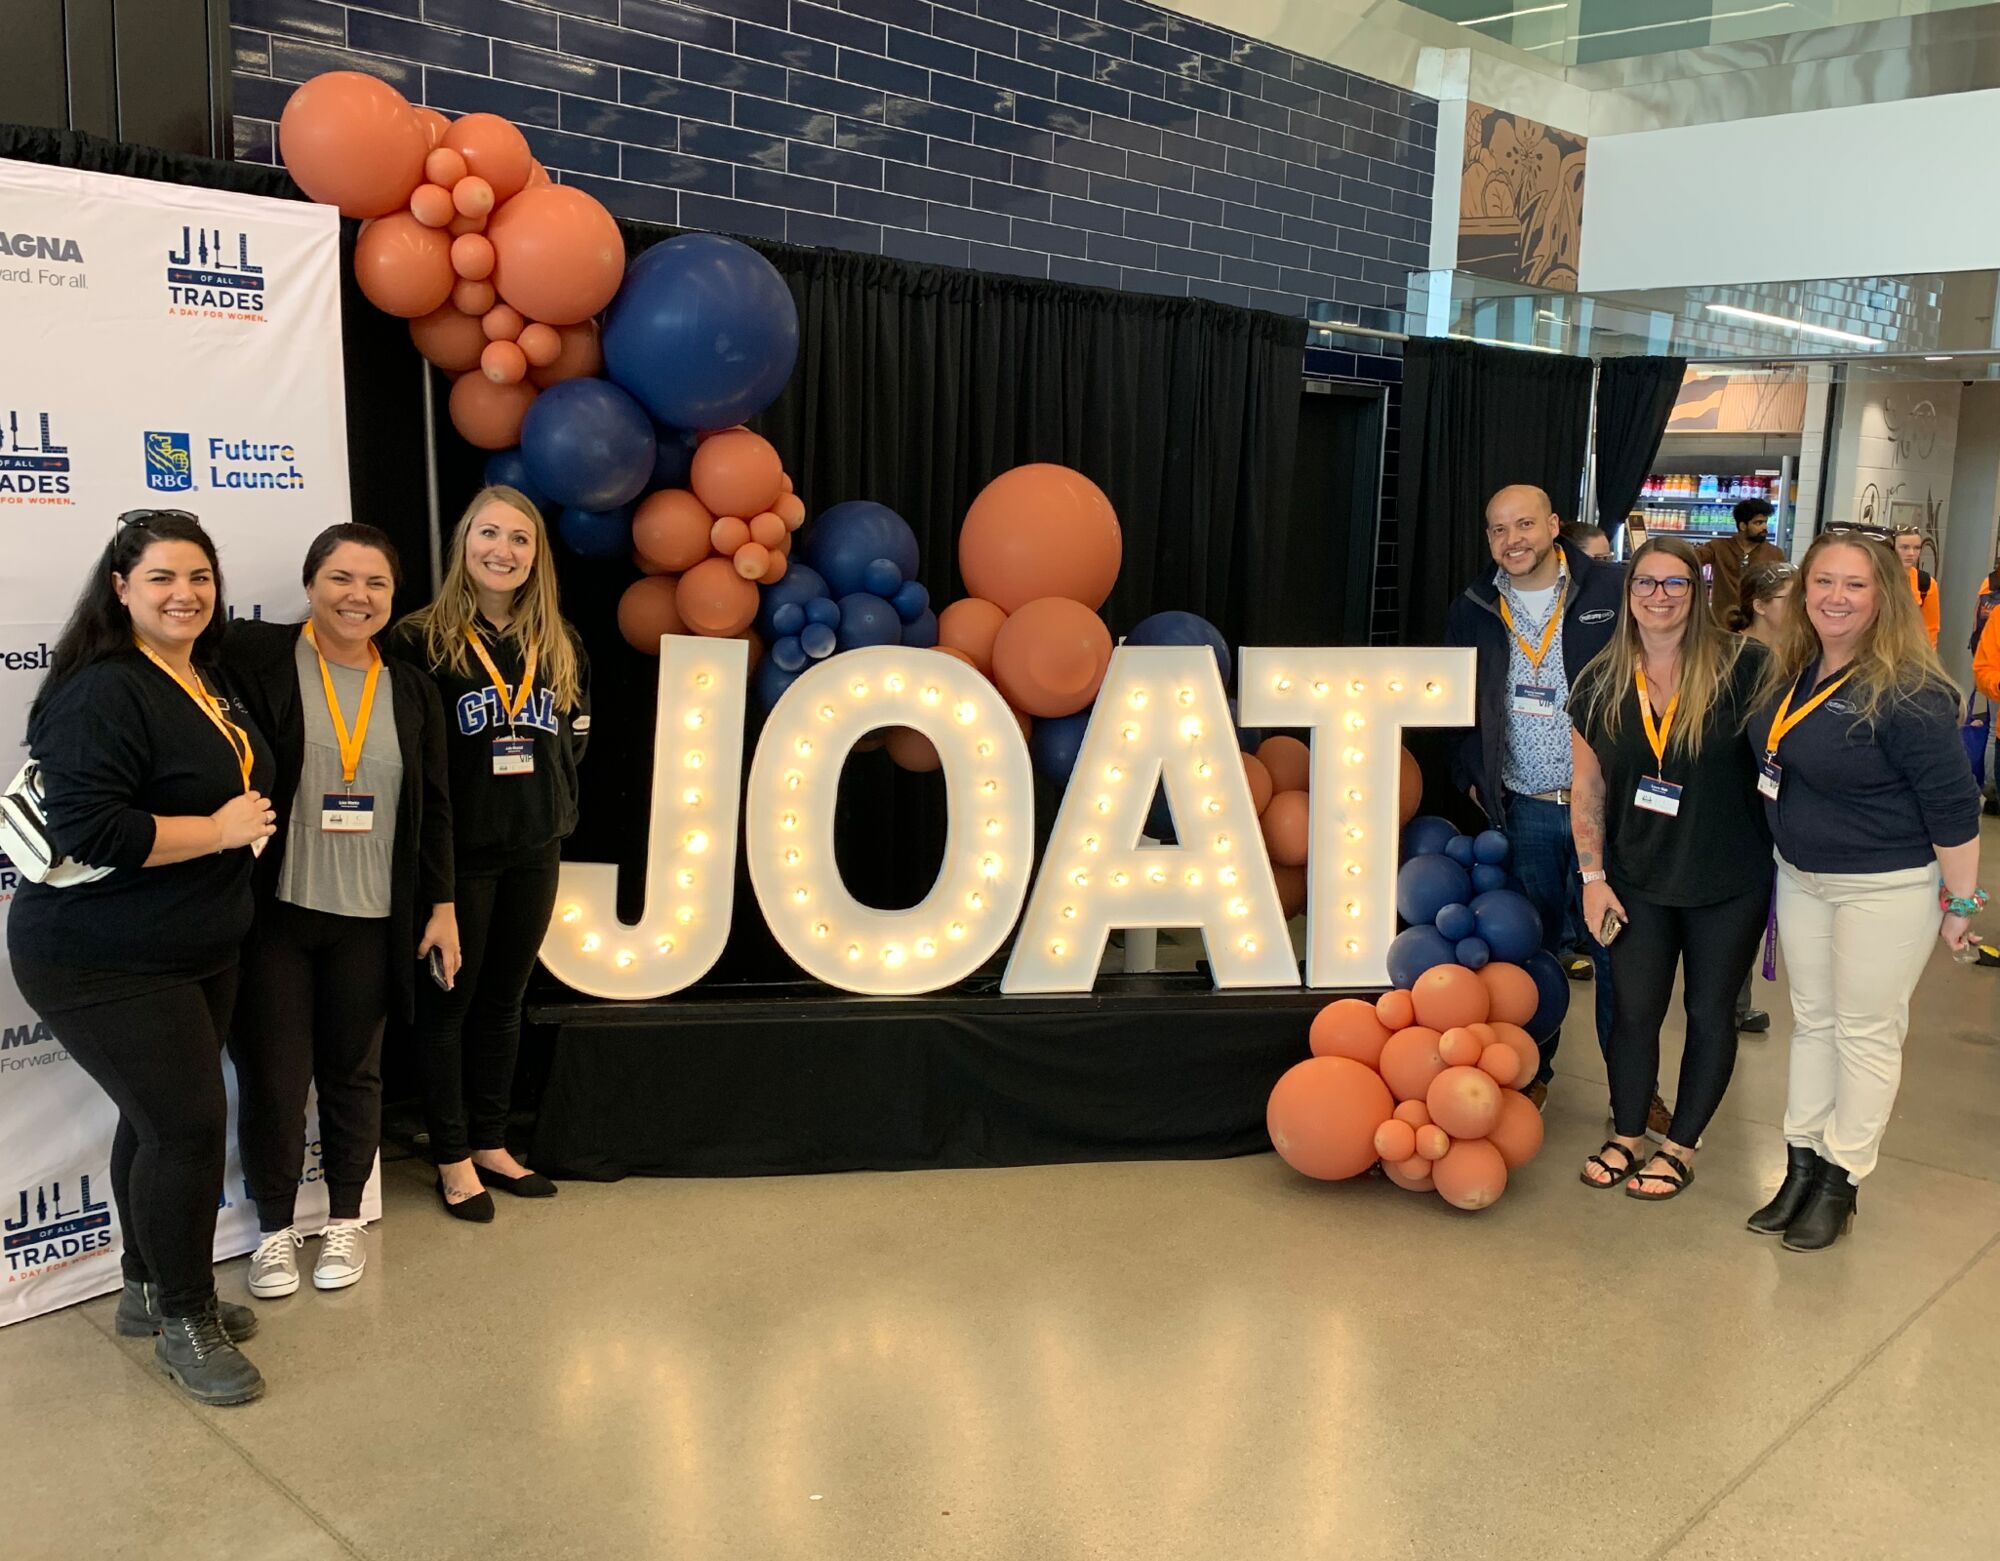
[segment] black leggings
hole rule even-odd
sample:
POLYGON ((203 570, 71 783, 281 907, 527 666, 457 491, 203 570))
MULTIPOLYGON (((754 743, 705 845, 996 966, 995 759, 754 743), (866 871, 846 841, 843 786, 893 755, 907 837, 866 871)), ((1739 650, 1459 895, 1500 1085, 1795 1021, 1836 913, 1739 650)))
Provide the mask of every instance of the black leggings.
POLYGON ((1630 923, 1609 949, 1614 978, 1615 1012, 1608 1062, 1616 1131, 1630 1138, 1645 1132, 1650 1101, 1658 1086, 1659 1035, 1671 998, 1677 967, 1683 972, 1686 1037, 1670 1137, 1675 1143, 1693 1147, 1719 1106, 1732 1074, 1736 1055, 1735 1002, 1765 926, 1770 891, 1762 886, 1733 899, 1691 908, 1660 906, 1632 892, 1618 891, 1630 923))
POLYGON ((215 1298, 212 1264, 216 1217, 223 1189, 226 1154, 227 1109, 221 1056, 239 978, 236 967, 198 981, 186 980, 132 996, 78 1007, 64 1006, 74 989, 61 968, 16 960, 13 973, 22 994, 76 1060, 120 1110, 110 1156, 111 1183, 123 1238, 123 1277, 159 1285, 161 1310, 168 1317, 196 1316, 215 1298))
POLYGON ((241 994, 230 1043, 239 1083, 239 1141, 245 1181, 266 1234, 292 1225, 305 1151, 304 1119, 309 1085, 317 1084, 322 1171, 332 1219, 356 1219, 380 1143, 382 1037, 388 999, 388 919, 337 916, 274 901, 263 904, 243 949, 241 994))
POLYGON ((559 847, 552 843, 543 853, 500 869, 458 873, 454 889, 463 961, 453 989, 444 993, 425 973, 417 983, 416 1035, 424 1076, 424 1103, 433 1160, 439 1165, 465 1160, 474 1149, 503 1149, 521 1026, 522 1002, 554 906, 559 868, 559 847))

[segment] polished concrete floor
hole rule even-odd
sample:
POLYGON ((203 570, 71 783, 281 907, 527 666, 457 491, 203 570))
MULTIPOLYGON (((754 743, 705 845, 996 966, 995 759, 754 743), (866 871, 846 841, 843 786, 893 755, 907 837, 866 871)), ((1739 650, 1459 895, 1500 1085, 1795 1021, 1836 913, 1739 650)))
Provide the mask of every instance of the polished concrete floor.
MULTIPOLYGON (((1268 1156, 1231 1161, 739 1181, 568 1185, 553 1204, 507 1203, 484 1229, 444 1219, 418 1165, 392 1165, 368 1275, 356 1289, 265 1304, 252 1354, 272 1384, 262 1403, 218 1412, 191 1407, 152 1366, 150 1347, 113 1337, 109 1298, 0 1332, 0 1555, 14 1561, 139 1557, 304 1561, 310 1558, 841 1558, 1336 1558, 1985 1558, 2000 1553, 2000 1217, 1998 972, 1938 956, 1919 993, 1904 1092, 1853 1237, 1824 1255, 1793 1255, 1741 1228, 1780 1173, 1785 1039, 1750 1040, 1688 1195, 1660 1207, 1584 1190, 1575 1169, 1603 1135, 1604 1074, 1577 1011, 1549 1108, 1550 1148, 1491 1211, 1468 1216, 1383 1183, 1311 1185, 1268 1156)), ((242 1298, 242 1262, 222 1269, 224 1293, 242 1298)))

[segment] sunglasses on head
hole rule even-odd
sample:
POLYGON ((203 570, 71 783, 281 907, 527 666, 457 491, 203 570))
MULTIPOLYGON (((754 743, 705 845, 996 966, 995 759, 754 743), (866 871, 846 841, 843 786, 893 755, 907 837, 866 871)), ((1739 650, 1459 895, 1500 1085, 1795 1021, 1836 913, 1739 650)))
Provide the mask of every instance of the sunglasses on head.
POLYGON ((176 509, 143 508, 125 511, 117 516, 116 529, 134 526, 144 527, 159 519, 168 519, 199 523, 199 517, 192 512, 176 509))

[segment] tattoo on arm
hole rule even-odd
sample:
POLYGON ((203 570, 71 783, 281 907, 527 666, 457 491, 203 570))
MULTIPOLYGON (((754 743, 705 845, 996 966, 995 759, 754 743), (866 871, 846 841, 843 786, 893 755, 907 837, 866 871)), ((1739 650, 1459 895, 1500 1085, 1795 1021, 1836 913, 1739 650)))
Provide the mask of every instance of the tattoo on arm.
POLYGON ((1580 867, 1586 870, 1599 870, 1603 864, 1605 817, 1603 784, 1600 777, 1593 777, 1575 789, 1572 799, 1572 829, 1580 867))

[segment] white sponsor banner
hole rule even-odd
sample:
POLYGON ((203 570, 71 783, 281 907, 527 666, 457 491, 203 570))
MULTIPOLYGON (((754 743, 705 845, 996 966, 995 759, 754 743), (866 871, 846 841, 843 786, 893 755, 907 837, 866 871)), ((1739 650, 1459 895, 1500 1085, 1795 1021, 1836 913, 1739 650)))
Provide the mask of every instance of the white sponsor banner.
MULTIPOLYGON (((298 569, 308 540, 326 525, 350 518, 340 336, 338 217, 330 207, 0 160, 0 515, 0 541, 10 562, 0 584, 0 783, 22 760, 26 717, 60 625, 123 510, 176 507, 197 513, 217 543, 232 612, 292 621, 304 612, 298 569)), ((0 962, 0 1325, 117 1288, 120 1234, 108 1167, 115 1110, 21 997, 0 962)), ((216 1257, 236 1256, 256 1243, 256 1219, 237 1160, 232 1076, 229 1162, 216 1233, 216 1257)), ((309 1230, 325 1220, 315 1117, 309 1116, 298 1219, 309 1230)), ((0 924, 17 885, 13 868, 0 857, 0 924)), ((371 1179, 363 1213, 379 1215, 379 1179, 371 1179)))

